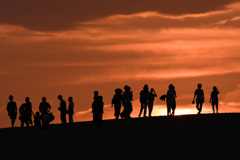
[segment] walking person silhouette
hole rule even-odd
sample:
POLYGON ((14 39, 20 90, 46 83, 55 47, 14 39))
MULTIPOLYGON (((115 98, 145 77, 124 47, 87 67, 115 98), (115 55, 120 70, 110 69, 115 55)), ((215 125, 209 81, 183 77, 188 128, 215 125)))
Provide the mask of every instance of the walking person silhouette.
POLYGON ((216 86, 213 87, 213 92, 212 90, 210 98, 210 102, 212 105, 213 112, 215 115, 215 110, 214 106, 216 106, 216 113, 218 113, 218 96, 219 92, 216 86))
POLYGON ((196 107, 198 111, 198 114, 201 114, 202 108, 202 106, 204 102, 204 91, 200 88, 202 88, 202 84, 199 83, 197 86, 199 88, 195 90, 193 100, 192 102, 194 105, 195 101, 195 97, 196 99, 196 107))
POLYGON ((58 98, 60 101, 60 107, 58 109, 60 112, 60 117, 62 124, 66 124, 66 104, 65 99, 64 101, 62 95, 59 95, 58 98))
POLYGON ((17 115, 17 107, 16 102, 13 101, 13 97, 11 94, 9 97, 10 102, 8 102, 6 109, 8 113, 9 118, 10 116, 11 122, 11 126, 13 129, 17 115))
POLYGON ((144 111, 144 117, 146 117, 146 114, 148 102, 148 95, 149 93, 148 86, 149 85, 145 84, 142 91, 140 93, 140 100, 141 106, 140 110, 139 117, 141 116, 143 109, 144 111))
POLYGON ((32 117, 32 103, 30 102, 30 98, 28 97, 26 97, 25 100, 26 101, 25 106, 26 121, 29 121, 27 122, 31 124, 31 126, 33 126, 32 117))
POLYGON ((114 114, 115 118, 118 119, 120 114, 121 108, 122 94, 121 96, 122 92, 122 89, 119 89, 119 88, 115 90, 115 94, 113 98, 111 103, 112 105, 111 104, 112 108, 114 106, 115 113, 114 114))
POLYGON ((68 108, 67 113, 69 116, 69 123, 72 124, 73 124, 73 120, 74 108, 73 98, 71 97, 69 97, 68 100, 69 104, 68 108))
POLYGON ((29 126, 29 125, 27 117, 26 103, 24 103, 20 106, 19 111, 20 114, 19 119, 21 122, 21 128, 25 127, 24 126, 24 122, 28 128, 29 126))
POLYGON ((167 100, 166 99, 167 103, 167 113, 168 117, 169 115, 173 115, 174 117, 176 106, 176 102, 175 98, 177 97, 176 93, 175 88, 172 83, 171 85, 170 83, 169 88, 169 90, 167 92, 167 98, 166 96, 167 100))
POLYGON ((124 87, 125 92, 124 90, 124 94, 123 92, 122 96, 123 110, 120 115, 123 118, 121 119, 125 118, 123 119, 131 118, 130 115, 132 111, 133 110, 131 101, 133 100, 133 95, 130 87, 126 85, 124 87))
POLYGON ((151 117, 152 112, 153 108, 153 104, 154 104, 155 97, 157 97, 157 95, 154 89, 152 88, 151 87, 150 92, 148 95, 148 105, 149 113, 149 117, 151 117))

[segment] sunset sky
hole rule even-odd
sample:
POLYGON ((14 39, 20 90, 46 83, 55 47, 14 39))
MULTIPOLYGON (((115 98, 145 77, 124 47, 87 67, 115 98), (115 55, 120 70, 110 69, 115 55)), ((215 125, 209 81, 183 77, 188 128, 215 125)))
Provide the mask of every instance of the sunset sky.
MULTIPOLYGON (((67 102, 67 97, 72 96, 75 104, 75 121, 82 121, 91 120, 91 105, 93 98, 93 91, 98 90, 103 97, 105 108, 104 119, 113 119, 113 108, 109 107, 116 88, 122 88, 127 84, 133 89, 133 112, 132 117, 137 117, 139 110, 139 94, 145 83, 151 88, 155 88, 158 95, 153 111, 153 115, 166 115, 166 104, 158 99, 162 94, 166 94, 169 84, 175 84, 177 96, 177 114, 194 114, 198 112, 191 102, 198 83, 202 83, 205 96, 205 102, 203 106, 203 113, 212 113, 209 101, 212 88, 215 84, 220 92, 220 99, 219 112, 240 112, 240 7, 240 0, 170 0, 166 1, 152 0, 131 1, 127 0, 90 0, 86 1, 72 0, 10 0, 0 2, 0 77, 1 81, 0 88, 0 128, 10 127, 10 121, 6 109, 9 94, 13 95, 18 107, 23 103, 26 96, 30 97, 34 112, 38 111, 39 104, 43 96, 47 96, 47 100, 52 106, 52 111, 56 117, 54 123, 60 123, 59 104, 57 97, 60 93, 67 102)), ((19 127, 19 120, 17 119, 17 123, 19 127)))

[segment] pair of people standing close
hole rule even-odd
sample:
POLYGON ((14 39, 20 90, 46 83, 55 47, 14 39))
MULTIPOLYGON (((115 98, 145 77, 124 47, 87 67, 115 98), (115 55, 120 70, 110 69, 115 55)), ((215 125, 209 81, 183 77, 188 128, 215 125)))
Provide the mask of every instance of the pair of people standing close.
POLYGON ((25 99, 26 102, 21 105, 19 109, 20 116, 19 118, 21 122, 21 127, 25 126, 24 125, 24 122, 28 128, 29 127, 29 123, 30 123, 32 127, 33 124, 32 119, 32 105, 30 101, 30 99, 31 98, 27 97, 25 99))
POLYGON ((141 106, 139 116, 140 117, 142 113, 143 110, 144 112, 143 114, 145 118, 146 117, 147 107, 148 109, 149 116, 150 118, 152 113, 154 101, 155 97, 157 97, 157 96, 153 88, 150 89, 150 93, 149 90, 148 85, 144 85, 143 89, 140 93, 140 100, 141 106))
MULTIPOLYGON (((195 90, 194 95, 193 101, 192 103, 194 104, 196 99, 196 107, 198 111, 198 114, 201 114, 203 103, 205 102, 204 93, 202 89, 202 84, 198 84, 197 87, 199 88, 195 90)), ((210 96, 210 102, 212 106, 213 113, 215 113, 215 105, 216 107, 216 113, 218 113, 218 96, 219 92, 216 86, 214 86, 210 96)))
POLYGON ((73 111, 74 107, 73 98, 71 97, 68 98, 69 106, 67 111, 66 104, 65 99, 64 101, 62 95, 59 95, 58 98, 60 101, 60 107, 58 108, 60 112, 60 117, 62 124, 66 124, 66 114, 70 115, 69 116, 69 123, 72 124, 73 124, 73 119, 74 109, 73 111))
POLYGON ((126 85, 125 84, 124 89, 125 90, 122 95, 122 89, 118 88, 115 90, 115 94, 113 98, 111 103, 113 108, 114 105, 115 114, 114 112, 114 115, 117 120, 121 115, 122 119, 126 119, 131 118, 130 116, 132 112, 133 109, 132 106, 133 95, 130 87, 126 85), (123 110, 121 113, 121 105, 123 105, 123 110))
MULTIPOLYGON (((19 118, 21 122, 21 127, 23 127, 24 123, 29 127, 29 122, 32 126, 33 125, 32 120, 32 105, 30 101, 29 102, 29 97, 26 97, 25 101, 27 102, 25 103, 24 103, 20 106, 19 111, 20 115, 19 118)), ((17 106, 16 102, 13 101, 13 97, 11 94, 9 97, 10 102, 7 104, 7 108, 6 108, 8 112, 8 114, 11 120, 11 126, 13 129, 15 122, 15 121, 17 117, 17 106)))

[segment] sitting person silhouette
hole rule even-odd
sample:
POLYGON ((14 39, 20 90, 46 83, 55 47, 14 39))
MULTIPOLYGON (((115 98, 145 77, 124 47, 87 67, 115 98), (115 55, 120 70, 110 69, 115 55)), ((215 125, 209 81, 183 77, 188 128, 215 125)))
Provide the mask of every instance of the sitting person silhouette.
POLYGON ((213 113, 215 113, 215 109, 214 106, 216 106, 216 113, 218 113, 218 96, 219 92, 216 86, 213 87, 213 92, 212 90, 210 98, 210 102, 212 105, 213 113))
POLYGON ((111 103, 112 105, 111 104, 112 108, 114 106, 115 113, 114 114, 115 118, 118 119, 120 114, 121 108, 122 94, 121 96, 122 92, 122 89, 119 89, 119 88, 115 90, 115 94, 113 98, 111 103))
POLYGON ((202 89, 200 88, 202 88, 202 84, 198 83, 200 84, 197 85, 198 89, 196 89, 194 93, 193 102, 192 102, 194 105, 195 101, 195 97, 196 99, 196 107, 198 111, 198 114, 201 114, 202 108, 202 106, 204 102, 204 93, 202 89))
POLYGON ((10 102, 8 102, 6 109, 8 113, 9 118, 10 116, 11 122, 11 126, 13 129, 17 115, 17 107, 16 102, 13 101, 13 97, 11 94, 9 97, 10 102))

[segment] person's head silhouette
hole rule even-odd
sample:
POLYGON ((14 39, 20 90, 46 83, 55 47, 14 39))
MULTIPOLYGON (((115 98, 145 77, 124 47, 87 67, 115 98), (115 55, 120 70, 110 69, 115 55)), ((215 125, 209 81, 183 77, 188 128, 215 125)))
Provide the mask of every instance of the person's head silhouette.
POLYGON ((42 101, 45 102, 46 102, 46 97, 42 97, 42 101))
POLYGON ((11 95, 9 95, 9 100, 12 101, 13 100, 13 96, 11 95))
POLYGON ((58 98, 61 102, 62 98, 63 100, 62 95, 58 95, 58 98))
POLYGON ((213 88, 214 91, 217 91, 217 87, 215 85, 213 88))
POLYGON ((116 89, 115 90, 116 95, 117 94, 121 94, 122 93, 122 89, 118 88, 116 89))
POLYGON ((169 88, 170 90, 174 90, 175 88, 172 83, 171 85, 170 83, 169 88))
POLYGON ((124 88, 125 91, 130 91, 131 88, 127 85, 125 85, 124 88))
POLYGON ((69 102, 73 102, 73 98, 71 97, 69 97, 68 100, 69 102))
POLYGON ((201 89, 202 88, 202 84, 200 83, 197 85, 198 89, 201 89))
POLYGON ((94 97, 97 97, 99 93, 98 91, 94 91, 94 97))
POLYGON ((151 93, 154 92, 154 88, 151 88, 150 91, 151 93))
POLYGON ((30 98, 28 97, 26 97, 25 100, 27 102, 29 102, 30 98))
POLYGON ((146 83, 143 88, 144 90, 148 90, 148 85, 146 83))

